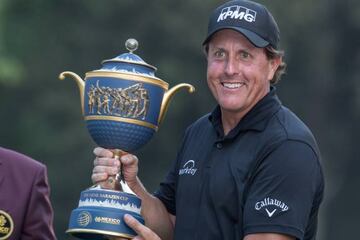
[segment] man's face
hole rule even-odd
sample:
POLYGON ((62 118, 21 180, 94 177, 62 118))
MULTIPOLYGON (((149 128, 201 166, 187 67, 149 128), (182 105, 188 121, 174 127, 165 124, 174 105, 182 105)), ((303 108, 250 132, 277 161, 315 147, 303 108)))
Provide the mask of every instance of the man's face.
POLYGON ((214 34, 209 43, 207 59, 208 63, 207 72, 207 82, 211 91, 221 108, 223 116, 225 115, 241 119, 255 104, 269 92, 270 86, 270 82, 277 68, 280 63, 280 59, 269 60, 266 55, 265 49, 256 47, 241 34, 235 31, 229 29, 225 29, 214 34))

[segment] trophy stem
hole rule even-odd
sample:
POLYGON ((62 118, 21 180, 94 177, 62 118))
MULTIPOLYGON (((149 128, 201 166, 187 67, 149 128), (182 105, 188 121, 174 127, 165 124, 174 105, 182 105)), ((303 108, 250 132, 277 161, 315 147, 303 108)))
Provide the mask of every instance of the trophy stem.
MULTIPOLYGON (((121 182, 125 183, 125 181, 123 173, 123 166, 120 162, 120 170, 118 174, 116 174, 115 179, 117 182, 121 182)), ((122 156, 126 154, 126 152, 118 149, 114 150, 114 158, 119 161, 120 161, 120 158, 122 156)))

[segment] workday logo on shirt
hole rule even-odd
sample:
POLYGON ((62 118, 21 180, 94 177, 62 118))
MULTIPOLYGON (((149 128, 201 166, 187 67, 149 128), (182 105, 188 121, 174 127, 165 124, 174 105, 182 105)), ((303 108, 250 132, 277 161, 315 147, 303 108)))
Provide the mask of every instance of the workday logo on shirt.
POLYGON ((197 168, 195 168, 195 161, 193 160, 188 160, 179 171, 179 175, 190 175, 194 176, 197 170, 197 168))

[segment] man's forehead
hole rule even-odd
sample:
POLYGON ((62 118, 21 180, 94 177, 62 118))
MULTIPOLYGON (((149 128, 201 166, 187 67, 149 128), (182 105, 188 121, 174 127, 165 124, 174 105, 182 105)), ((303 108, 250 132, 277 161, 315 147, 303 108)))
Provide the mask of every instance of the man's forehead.
POLYGON ((224 29, 220 30, 215 33, 214 34, 209 41, 209 46, 212 45, 220 45, 228 43, 234 43, 245 46, 249 48, 255 48, 257 47, 252 44, 252 42, 248 40, 246 36, 234 30, 230 29, 224 29))

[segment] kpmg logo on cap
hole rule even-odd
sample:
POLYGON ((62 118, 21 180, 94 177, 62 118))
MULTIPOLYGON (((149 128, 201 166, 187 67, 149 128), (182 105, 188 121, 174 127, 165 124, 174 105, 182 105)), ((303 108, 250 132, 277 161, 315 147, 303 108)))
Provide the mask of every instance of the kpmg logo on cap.
POLYGON ((222 9, 217 21, 218 22, 228 19, 228 18, 233 19, 244 20, 251 23, 252 21, 253 23, 256 19, 256 11, 252 10, 242 6, 236 5, 232 5, 234 6, 227 7, 222 9))

